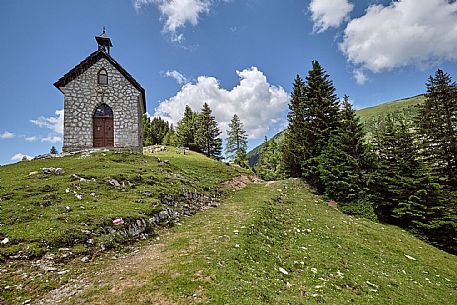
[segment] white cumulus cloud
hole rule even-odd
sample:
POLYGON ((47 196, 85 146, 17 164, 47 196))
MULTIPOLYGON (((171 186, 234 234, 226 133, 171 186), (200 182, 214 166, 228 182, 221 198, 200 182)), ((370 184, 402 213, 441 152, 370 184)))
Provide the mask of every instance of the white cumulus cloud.
POLYGON ((35 120, 30 120, 30 122, 42 128, 47 128, 58 134, 63 134, 64 111, 63 109, 62 109, 60 110, 56 110, 55 114, 57 115, 53 117, 44 117, 42 116, 35 120))
POLYGON ((0 139, 11 139, 15 137, 15 134, 7 131, 4 132, 0 134, 0 139))
POLYGON ((39 137, 33 136, 28 136, 30 137, 25 136, 24 139, 29 142, 33 142, 37 140, 38 138, 39 137))
POLYGON ((25 154, 19 153, 17 153, 11 157, 11 160, 14 161, 19 162, 17 161, 22 161, 23 158, 26 157, 28 161, 29 160, 33 159, 33 157, 25 154))
POLYGON ((392 69, 409 65, 415 65, 419 67, 424 67, 445 60, 457 60, 457 2, 445 0, 397 0, 386 6, 375 4, 369 6, 364 15, 349 22, 344 32, 344 37, 340 48, 349 61, 361 68, 376 72, 392 69))
POLYGON ((345 21, 349 19, 349 13, 353 10, 354 6, 347 0, 311 0, 309 5, 309 9, 311 13, 311 17, 314 24, 313 30, 318 33, 322 32, 332 27, 337 28, 345 21))
POLYGON ((181 85, 187 82, 188 81, 186 77, 181 73, 175 70, 170 70, 165 72, 162 74, 166 77, 169 77, 175 79, 176 82, 181 85))
POLYGON ((240 84, 229 90, 220 87, 219 81, 213 77, 202 76, 198 77, 196 83, 186 83, 176 95, 160 103, 156 109, 154 116, 159 116, 175 124, 182 118, 185 106, 188 105, 195 111, 200 111, 202 106, 205 101, 210 106, 222 132, 221 136, 226 138, 226 132, 228 125, 234 114, 237 114, 243 122, 250 139, 260 138, 267 134, 269 129, 272 125, 284 123, 284 115, 287 110, 288 99, 288 95, 282 87, 269 84, 265 75, 255 67, 236 72, 240 78, 240 84))
POLYGON ((53 135, 49 135, 49 136, 42 138, 41 137, 41 142, 45 142, 54 143, 52 144, 57 143, 62 141, 62 138, 59 136, 53 135))
POLYGON ((213 1, 209 0, 134 0, 134 6, 137 10, 146 5, 154 4, 158 8, 165 22, 163 28, 164 32, 170 33, 173 41, 178 42, 182 42, 183 38, 183 34, 177 33, 178 29, 182 28, 189 24, 196 26, 199 21, 200 15, 209 13, 213 1))

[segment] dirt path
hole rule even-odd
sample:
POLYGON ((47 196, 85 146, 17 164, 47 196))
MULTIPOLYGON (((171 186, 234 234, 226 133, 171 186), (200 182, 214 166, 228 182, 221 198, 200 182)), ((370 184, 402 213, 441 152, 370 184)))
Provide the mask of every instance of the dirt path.
MULTIPOLYGON (((94 268, 88 268, 90 271, 79 277, 71 280, 68 284, 51 292, 36 304, 133 304, 175 304, 175 300, 170 300, 165 296, 151 290, 147 287, 154 275, 167 273, 171 263, 182 262, 185 269, 185 264, 193 264, 192 257, 205 251, 211 251, 213 244, 220 242, 221 236, 228 236, 234 229, 243 225, 262 202, 272 196, 270 188, 266 188, 264 184, 251 184, 245 188, 236 190, 222 202, 218 208, 208 210, 183 220, 180 225, 159 231, 160 240, 152 241, 140 246, 133 252, 107 262, 106 260, 98 266, 96 261, 92 263, 94 268)), ((198 294, 192 297, 196 303, 203 301, 198 294)), ((170 276, 173 281, 173 273, 170 276)))

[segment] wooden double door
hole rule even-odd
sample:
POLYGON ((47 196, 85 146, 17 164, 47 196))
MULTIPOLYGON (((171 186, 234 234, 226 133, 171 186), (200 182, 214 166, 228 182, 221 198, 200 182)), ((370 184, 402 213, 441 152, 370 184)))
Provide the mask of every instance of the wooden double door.
POLYGON ((93 118, 93 147, 114 147, 114 122, 113 117, 95 116, 93 118))

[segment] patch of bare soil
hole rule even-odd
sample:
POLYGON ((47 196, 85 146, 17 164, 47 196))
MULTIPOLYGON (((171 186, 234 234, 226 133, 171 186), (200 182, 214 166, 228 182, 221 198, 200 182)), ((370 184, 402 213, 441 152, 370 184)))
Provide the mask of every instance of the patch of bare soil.
MULTIPOLYGON (((114 256, 110 259, 114 263, 108 263, 109 268, 104 267, 96 268, 89 272, 72 279, 65 285, 50 292, 40 300, 35 303, 40 305, 63 304, 65 300, 73 299, 73 303, 82 294, 95 287, 109 287, 113 296, 120 294, 126 289, 141 286, 145 280, 141 280, 141 275, 152 270, 160 270, 161 267, 168 262, 169 257, 163 254, 163 243, 151 243, 133 252, 119 257, 114 256), (140 276, 125 276, 126 272, 140 276)), ((160 297, 155 304, 175 304, 161 297, 160 297)), ((86 299, 85 304, 100 304, 86 299)))
POLYGON ((253 183, 258 183, 262 181, 262 180, 257 177, 253 175, 243 175, 234 178, 221 184, 224 188, 233 189, 241 189, 245 188, 248 184, 253 183))

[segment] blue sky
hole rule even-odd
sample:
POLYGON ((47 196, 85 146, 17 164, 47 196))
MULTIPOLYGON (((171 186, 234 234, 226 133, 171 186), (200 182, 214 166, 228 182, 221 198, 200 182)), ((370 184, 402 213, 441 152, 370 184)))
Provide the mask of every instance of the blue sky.
POLYGON ((32 156, 49 152, 53 144, 61 151, 63 95, 53 86, 54 82, 96 49, 95 35, 100 34, 104 25, 114 45, 110 54, 146 89, 147 110, 150 115, 159 115, 176 123, 187 103, 197 111, 205 101, 210 104, 223 132, 232 114, 237 113, 244 122, 250 136, 249 147, 254 147, 266 136, 270 137, 285 126, 288 98, 296 73, 305 77, 313 59, 318 60, 331 76, 339 96, 347 94, 358 108, 424 93, 427 77, 440 68, 457 78, 457 3, 444 0, 358 1, 350 0, 127 0, 29 1, 1 0, 0 5, 0 35, 2 42, 0 49, 0 164, 12 163, 24 155, 32 156))

